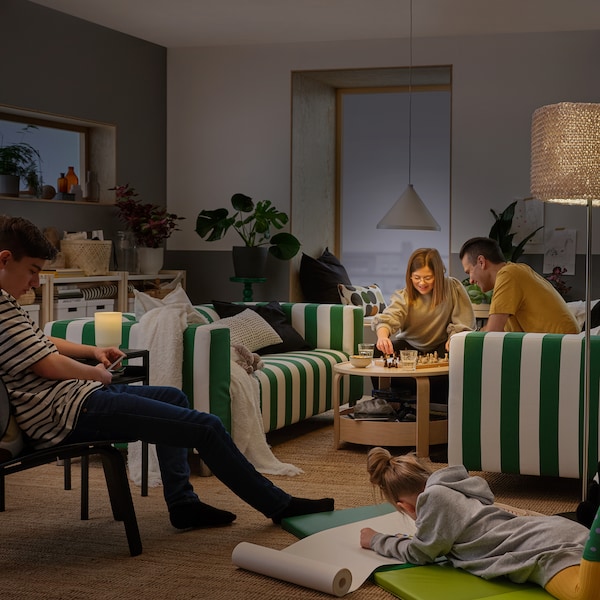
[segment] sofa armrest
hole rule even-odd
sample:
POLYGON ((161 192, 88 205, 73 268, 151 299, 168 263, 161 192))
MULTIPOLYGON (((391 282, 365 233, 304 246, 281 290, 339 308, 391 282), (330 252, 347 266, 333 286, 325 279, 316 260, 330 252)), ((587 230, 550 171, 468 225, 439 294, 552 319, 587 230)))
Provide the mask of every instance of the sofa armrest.
MULTIPOLYGON (((480 332, 453 335, 450 346, 449 433, 448 450, 449 464, 462 464, 472 470, 579 478, 581 474, 581 446, 584 432, 581 383, 583 379, 583 334, 555 334, 480 332)), ((595 469, 598 459, 598 395, 599 367, 592 367, 592 376, 589 429, 591 475, 595 469)), ((593 336, 591 342, 592 364, 598 365, 600 358, 600 337, 593 336)))

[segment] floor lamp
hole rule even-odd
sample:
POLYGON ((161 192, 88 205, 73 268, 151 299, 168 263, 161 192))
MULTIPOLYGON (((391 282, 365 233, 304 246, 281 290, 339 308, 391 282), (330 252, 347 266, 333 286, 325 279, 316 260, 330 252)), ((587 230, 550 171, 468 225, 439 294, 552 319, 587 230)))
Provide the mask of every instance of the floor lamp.
POLYGON ((589 474, 589 429, 591 378, 590 359, 591 297, 592 227, 592 207, 600 206, 600 103, 570 103, 564 102, 539 108, 533 113, 531 140, 531 192, 534 198, 547 202, 587 206, 586 249, 586 269, 584 371, 582 461, 582 497, 586 499, 589 474))

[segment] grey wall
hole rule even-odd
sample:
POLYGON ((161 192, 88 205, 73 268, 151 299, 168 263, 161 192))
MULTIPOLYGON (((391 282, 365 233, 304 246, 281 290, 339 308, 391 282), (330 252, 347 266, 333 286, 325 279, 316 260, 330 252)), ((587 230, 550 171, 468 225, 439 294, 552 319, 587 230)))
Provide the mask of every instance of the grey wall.
MULTIPOLYGON (((3 58, 0 62, 0 103, 28 109, 113 124, 117 127, 116 169, 118 181, 100 182, 106 188, 128 182, 137 189, 146 201, 166 205, 166 49, 63 14, 23 0, 1 0, 0 5, 0 48, 3 58)), ((119 227, 114 208, 93 205, 87 206, 1 200, 0 212, 28 218, 41 227, 56 226, 59 231, 104 228, 110 237, 119 227)))

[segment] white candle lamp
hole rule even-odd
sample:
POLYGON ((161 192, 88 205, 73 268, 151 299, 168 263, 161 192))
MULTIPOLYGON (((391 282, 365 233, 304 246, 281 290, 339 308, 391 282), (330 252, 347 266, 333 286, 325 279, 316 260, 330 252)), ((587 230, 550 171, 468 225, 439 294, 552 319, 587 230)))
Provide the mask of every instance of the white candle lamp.
POLYGON ((95 336, 96 347, 120 347, 122 339, 122 312, 97 312, 94 314, 95 336))

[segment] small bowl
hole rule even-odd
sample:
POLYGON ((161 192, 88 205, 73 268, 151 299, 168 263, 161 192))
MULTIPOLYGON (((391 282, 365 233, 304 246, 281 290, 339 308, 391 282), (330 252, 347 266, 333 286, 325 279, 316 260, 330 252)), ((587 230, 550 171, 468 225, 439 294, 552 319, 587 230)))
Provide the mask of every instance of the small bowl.
POLYGON ((360 368, 364 368, 369 366, 372 362, 373 358, 359 355, 351 355, 349 359, 351 363, 354 367, 360 368))

